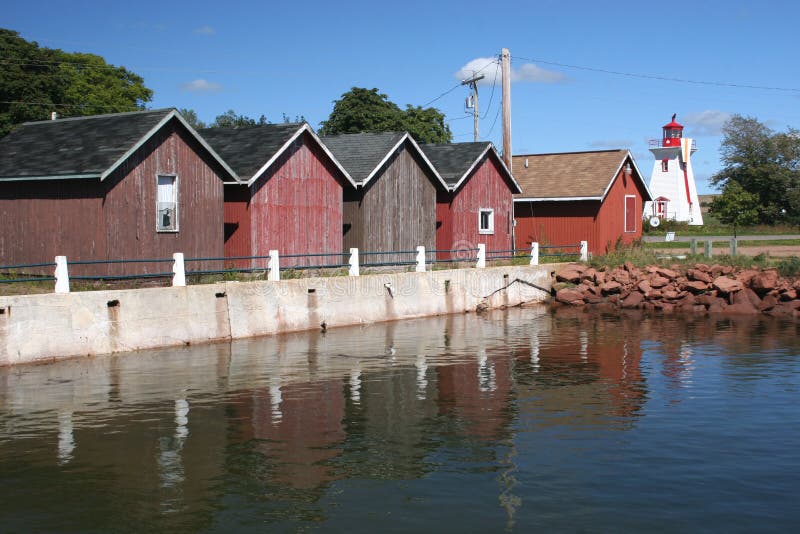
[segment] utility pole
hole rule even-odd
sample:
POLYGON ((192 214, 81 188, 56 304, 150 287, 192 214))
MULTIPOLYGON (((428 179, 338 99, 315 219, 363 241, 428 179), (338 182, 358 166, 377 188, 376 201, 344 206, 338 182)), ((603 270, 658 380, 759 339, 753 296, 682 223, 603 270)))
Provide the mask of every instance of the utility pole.
POLYGON ((510 53, 508 48, 502 48, 501 53, 502 94, 502 115, 503 137, 503 159, 510 172, 512 170, 511 125, 510 78, 510 53))
POLYGON ((479 117, 478 94, 477 82, 485 77, 484 75, 476 75, 473 71, 473 77, 462 81, 460 85, 469 85, 471 91, 471 95, 473 99, 471 106, 468 102, 467 107, 473 109, 474 131, 474 141, 479 142, 479 117))

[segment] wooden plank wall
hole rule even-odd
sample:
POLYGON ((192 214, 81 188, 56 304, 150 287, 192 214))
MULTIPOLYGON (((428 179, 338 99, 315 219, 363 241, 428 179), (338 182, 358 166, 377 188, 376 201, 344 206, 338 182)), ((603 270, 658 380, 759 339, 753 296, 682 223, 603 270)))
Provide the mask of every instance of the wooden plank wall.
MULTIPOLYGON (((502 175, 498 163, 488 156, 453 194, 439 192, 437 204, 437 250, 454 250, 475 249, 479 243, 485 243, 487 251, 507 251, 512 249, 513 197, 511 186, 502 175), (478 215, 480 209, 494 209, 494 234, 479 234, 478 215)), ((436 254, 441 259, 451 256, 446 254, 436 254)), ((475 252, 469 252, 468 256, 474 256, 475 252)))
MULTIPOLYGON (((132 259, 171 258, 174 252, 183 252, 186 258, 224 258, 224 200, 223 183, 217 163, 199 155, 200 146, 174 119, 144 145, 105 181, 106 195, 104 207, 106 237, 108 244, 107 259, 132 259), (178 175, 178 232, 157 232, 156 227, 156 205, 157 177, 160 173, 178 175)), ((142 263, 111 267, 109 273, 135 272, 148 273, 171 271, 171 264, 142 263)), ((224 265, 222 260, 187 263, 186 270, 220 269, 224 265)))
MULTIPOLYGON (((95 258, 106 258, 106 235, 103 230, 102 197, 99 179, 80 179, 75 180, 22 181, 0 182, 0 265, 12 265, 53 262, 56 255, 66 255, 68 259, 95 258)), ((28 272, 52 276, 54 268, 28 269, 28 272)))
MULTIPOLYGON (((344 248, 357 247, 363 252, 414 251, 420 244, 428 250, 434 250, 436 238, 436 200, 437 186, 416 155, 411 153, 407 142, 393 156, 362 191, 346 193, 344 224, 350 226, 344 237, 344 248)), ((412 254, 361 257, 363 263, 382 261, 413 261, 416 256, 412 254)))
POLYGON ((326 265, 343 263, 342 227, 343 177, 340 172, 308 134, 303 134, 276 162, 267 173, 252 186, 250 212, 250 225, 252 253, 257 256, 268 255, 271 249, 278 250, 282 256, 297 254, 334 254, 333 256, 281 259, 281 266, 326 265))

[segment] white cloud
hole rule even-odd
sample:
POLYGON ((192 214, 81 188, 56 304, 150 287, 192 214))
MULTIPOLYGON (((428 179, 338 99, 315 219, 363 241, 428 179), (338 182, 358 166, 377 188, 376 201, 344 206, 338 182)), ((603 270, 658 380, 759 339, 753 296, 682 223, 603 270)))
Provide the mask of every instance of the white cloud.
POLYGON ((704 110, 706 111, 688 113, 684 116, 683 121, 678 120, 685 123, 687 127, 687 137, 702 136, 716 136, 721 134, 722 127, 726 121, 730 119, 732 115, 727 112, 716 110, 704 110))
POLYGON ((190 82, 182 84, 180 87, 184 91, 201 93, 218 92, 222 90, 222 85, 202 79, 197 79, 190 82))
POLYGON ((216 30, 212 27, 207 25, 193 29, 195 34, 204 35, 212 35, 216 34, 216 30))
POLYGON ((512 82, 524 82, 547 83, 560 83, 566 81, 566 75, 560 72, 543 69, 532 63, 526 63, 515 69, 512 68, 511 77, 512 82))
MULTIPOLYGON (((499 84, 501 80, 501 74, 499 70, 499 61, 497 58, 485 57, 471 60, 455 73, 455 77, 460 80, 468 79, 477 74, 482 74, 486 77, 479 81, 479 85, 491 85, 495 82, 499 84)), ((566 76, 562 73, 541 68, 532 63, 526 63, 516 67, 512 63, 511 78, 511 82, 557 83, 566 81, 566 76)))

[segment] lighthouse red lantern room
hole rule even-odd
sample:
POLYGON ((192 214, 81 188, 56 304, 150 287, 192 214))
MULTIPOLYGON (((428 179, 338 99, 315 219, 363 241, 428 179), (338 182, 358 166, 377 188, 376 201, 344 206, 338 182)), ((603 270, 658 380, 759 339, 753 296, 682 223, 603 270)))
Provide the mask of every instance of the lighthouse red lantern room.
POLYGON ((684 127, 676 121, 676 115, 672 115, 672 121, 662 127, 662 138, 649 141, 650 149, 655 158, 649 186, 655 200, 645 204, 644 218, 655 218, 685 222, 691 225, 702 225, 703 221, 691 161, 691 157, 696 150, 695 140, 683 137, 684 127))

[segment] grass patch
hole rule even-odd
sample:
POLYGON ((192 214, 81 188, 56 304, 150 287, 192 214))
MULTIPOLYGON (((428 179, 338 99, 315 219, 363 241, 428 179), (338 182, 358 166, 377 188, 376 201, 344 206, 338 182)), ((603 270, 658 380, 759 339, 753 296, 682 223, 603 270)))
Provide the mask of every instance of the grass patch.
MULTIPOLYGON (((666 232, 672 231, 684 236, 702 236, 725 235, 734 235, 734 230, 732 226, 722 224, 714 219, 704 215, 704 220, 705 224, 700 226, 694 226, 684 222, 668 221, 663 221, 658 227, 654 228, 645 223, 643 226, 643 235, 662 235, 666 232)), ((756 226, 736 227, 736 235, 773 235, 796 234, 800 233, 800 228, 789 225, 777 225, 773 226, 761 225, 756 226)))
MULTIPOLYGON (((738 247, 757 246, 800 246, 800 240, 791 239, 755 240, 740 240, 738 242, 738 247)), ((653 242, 642 243, 643 247, 653 249, 687 249, 691 246, 690 242, 673 241, 653 242)), ((731 245, 729 240, 722 241, 712 241, 713 248, 722 247, 726 248, 731 245)), ((698 250, 704 247, 705 241, 699 238, 697 241, 698 250)))

